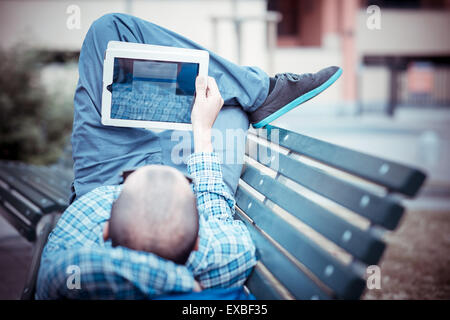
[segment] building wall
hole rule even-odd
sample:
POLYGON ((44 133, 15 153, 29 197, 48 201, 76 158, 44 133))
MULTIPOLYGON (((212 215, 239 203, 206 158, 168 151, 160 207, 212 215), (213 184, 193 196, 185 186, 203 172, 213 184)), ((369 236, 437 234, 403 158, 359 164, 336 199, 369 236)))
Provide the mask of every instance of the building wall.
MULTIPOLYGON (((371 30, 366 26, 367 16, 366 10, 360 10, 357 17, 356 38, 356 50, 357 56, 356 61, 361 65, 358 84, 361 101, 363 108, 381 111, 386 109, 389 98, 389 91, 391 83, 391 79, 388 66, 362 66, 361 60, 364 56, 425 57, 433 57, 437 56, 450 57, 450 38, 447 33, 450 28, 450 11, 426 10, 413 10, 381 9, 381 30, 371 30)), ((433 67, 434 87, 431 91, 429 99, 413 99, 409 91, 408 78, 406 69, 399 74, 398 87, 399 104, 420 104, 424 105, 437 104, 444 104, 450 100, 446 89, 441 88, 450 84, 448 76, 448 67, 438 67, 433 67)))
MULTIPOLYGON (((246 65, 256 65, 273 74, 283 72, 293 72, 297 73, 314 72, 328 65, 336 65, 344 67, 344 77, 325 94, 310 102, 321 107, 326 106, 332 112, 341 112, 343 107, 349 112, 354 112, 358 89, 363 100, 369 103, 381 105, 387 101, 388 97, 389 76, 385 67, 359 69, 362 55, 392 55, 415 54, 450 55, 450 38, 447 34, 450 29, 450 11, 382 9, 381 30, 369 30, 366 25, 368 15, 365 7, 358 9, 359 0, 336 1, 332 0, 318 0, 314 8, 321 12, 316 12, 310 17, 319 17, 303 28, 304 33, 309 29, 320 30, 320 45, 312 47, 299 46, 286 48, 281 47, 274 50, 273 63, 273 70, 268 70, 269 62, 265 24, 261 19, 244 22, 242 29, 242 58, 238 62, 236 30, 229 18, 262 16, 267 12, 266 1, 262 0, 132 0, 80 0, 76 1, 54 0, 1 0, 0 5, 0 46, 9 47, 17 43, 23 43, 47 50, 79 51, 84 37, 91 23, 105 13, 114 12, 129 12, 144 19, 151 21, 184 35, 189 38, 231 60, 246 65), (80 7, 81 29, 68 29, 66 23, 69 15, 66 11, 72 3, 80 7), (212 20, 213 16, 225 18, 217 26, 217 32, 214 31, 212 20)), ((326 109, 316 109, 322 112, 326 109)))
MULTIPOLYGON (((134 15, 158 24, 184 35, 211 50, 215 42, 211 19, 213 16, 260 15, 266 13, 266 5, 264 0, 250 0, 238 1, 235 6, 232 0, 134 0, 129 2, 125 0, 81 0, 76 1, 54 0, 1 0, 0 5, 0 46, 9 47, 17 43, 23 43, 47 50, 56 50, 79 51, 86 32, 93 21, 106 13, 119 12, 129 12, 134 15), (69 14, 65 12, 69 6, 75 4, 80 8, 81 29, 68 29, 66 25, 69 14)), ((243 56, 242 63, 256 65, 265 68, 267 59, 266 52, 265 24, 261 21, 247 22, 243 29, 243 56)), ((231 22, 224 21, 218 25, 217 50, 221 55, 234 61, 237 61, 236 37, 235 30, 231 22)))
POLYGON ((450 37, 448 33, 450 29, 450 11, 424 10, 406 10, 382 9, 381 14, 381 30, 370 30, 366 27, 367 13, 363 10, 359 11, 356 30, 357 32, 357 51, 361 55, 450 55, 450 37))

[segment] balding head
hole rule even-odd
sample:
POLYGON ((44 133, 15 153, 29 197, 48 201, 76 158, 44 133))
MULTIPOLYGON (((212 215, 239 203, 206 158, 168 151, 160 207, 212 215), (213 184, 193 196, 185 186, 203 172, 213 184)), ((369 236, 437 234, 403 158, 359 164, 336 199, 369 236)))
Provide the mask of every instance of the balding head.
POLYGON ((194 248, 198 234, 198 216, 195 196, 185 176, 176 169, 166 166, 151 165, 139 169, 130 175, 125 182, 121 193, 113 205, 109 225, 109 235, 113 246, 123 246, 135 250, 151 252, 163 258, 174 261, 179 264, 185 264, 191 252, 194 248))

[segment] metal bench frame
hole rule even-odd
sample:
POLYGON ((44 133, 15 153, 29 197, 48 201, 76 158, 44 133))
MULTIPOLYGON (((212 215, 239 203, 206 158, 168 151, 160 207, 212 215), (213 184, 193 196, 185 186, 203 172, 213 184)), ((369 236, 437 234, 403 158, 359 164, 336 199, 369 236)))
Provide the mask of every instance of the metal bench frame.
MULTIPOLYGON (((401 203, 402 197, 415 197, 427 177, 419 170, 332 144, 273 126, 249 133, 246 154, 246 163, 236 195, 237 211, 236 218, 242 220, 247 226, 257 247, 258 263, 245 285, 259 299, 359 299, 366 287, 365 274, 366 267, 379 262, 386 247, 384 232, 396 229, 404 213, 404 208, 401 203)), ((42 250, 58 216, 67 207, 71 176, 58 170, 3 161, 0 165, 0 204, 7 213, 9 221, 31 242, 37 239, 32 264, 22 298, 27 299, 33 298, 36 279, 42 250)))

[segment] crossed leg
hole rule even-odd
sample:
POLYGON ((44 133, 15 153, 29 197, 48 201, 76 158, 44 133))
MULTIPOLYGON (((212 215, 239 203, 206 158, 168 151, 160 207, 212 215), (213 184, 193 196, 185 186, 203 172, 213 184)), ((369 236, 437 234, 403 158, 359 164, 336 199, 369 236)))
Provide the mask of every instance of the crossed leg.
MULTIPOLYGON (((188 142, 184 141, 184 157, 193 152, 191 134, 169 131, 159 133, 145 129, 105 126, 101 125, 101 106, 103 61, 107 43, 112 40, 189 48, 204 49, 189 39, 147 21, 126 14, 107 14, 94 22, 87 33, 81 50, 79 62, 79 79, 74 100, 74 118, 72 138, 75 177, 74 188, 77 198, 101 185, 114 184, 119 183, 119 174, 122 170, 149 164, 161 164, 174 166, 183 171, 187 170, 181 161, 174 161, 174 151, 180 144, 180 137, 189 138, 188 142)), ((245 137, 249 124, 246 112, 252 112, 262 104, 267 97, 269 88, 269 76, 260 69, 255 67, 238 66, 210 51, 209 75, 215 78, 226 105, 219 115, 215 124, 218 134, 213 141, 215 150, 224 161, 223 168, 224 180, 231 192, 235 192, 240 176, 245 148, 245 137), (227 141, 227 129, 232 135, 227 141), (233 137, 233 132, 242 132, 233 137)))

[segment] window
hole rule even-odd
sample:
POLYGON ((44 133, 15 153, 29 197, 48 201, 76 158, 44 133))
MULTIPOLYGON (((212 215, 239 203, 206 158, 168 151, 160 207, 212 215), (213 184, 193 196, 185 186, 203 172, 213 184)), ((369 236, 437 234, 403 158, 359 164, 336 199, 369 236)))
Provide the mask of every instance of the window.
POLYGON ((282 15, 282 19, 278 26, 278 46, 321 46, 321 19, 322 15, 321 8, 321 1, 315 0, 268 0, 268 11, 279 11, 282 15))

